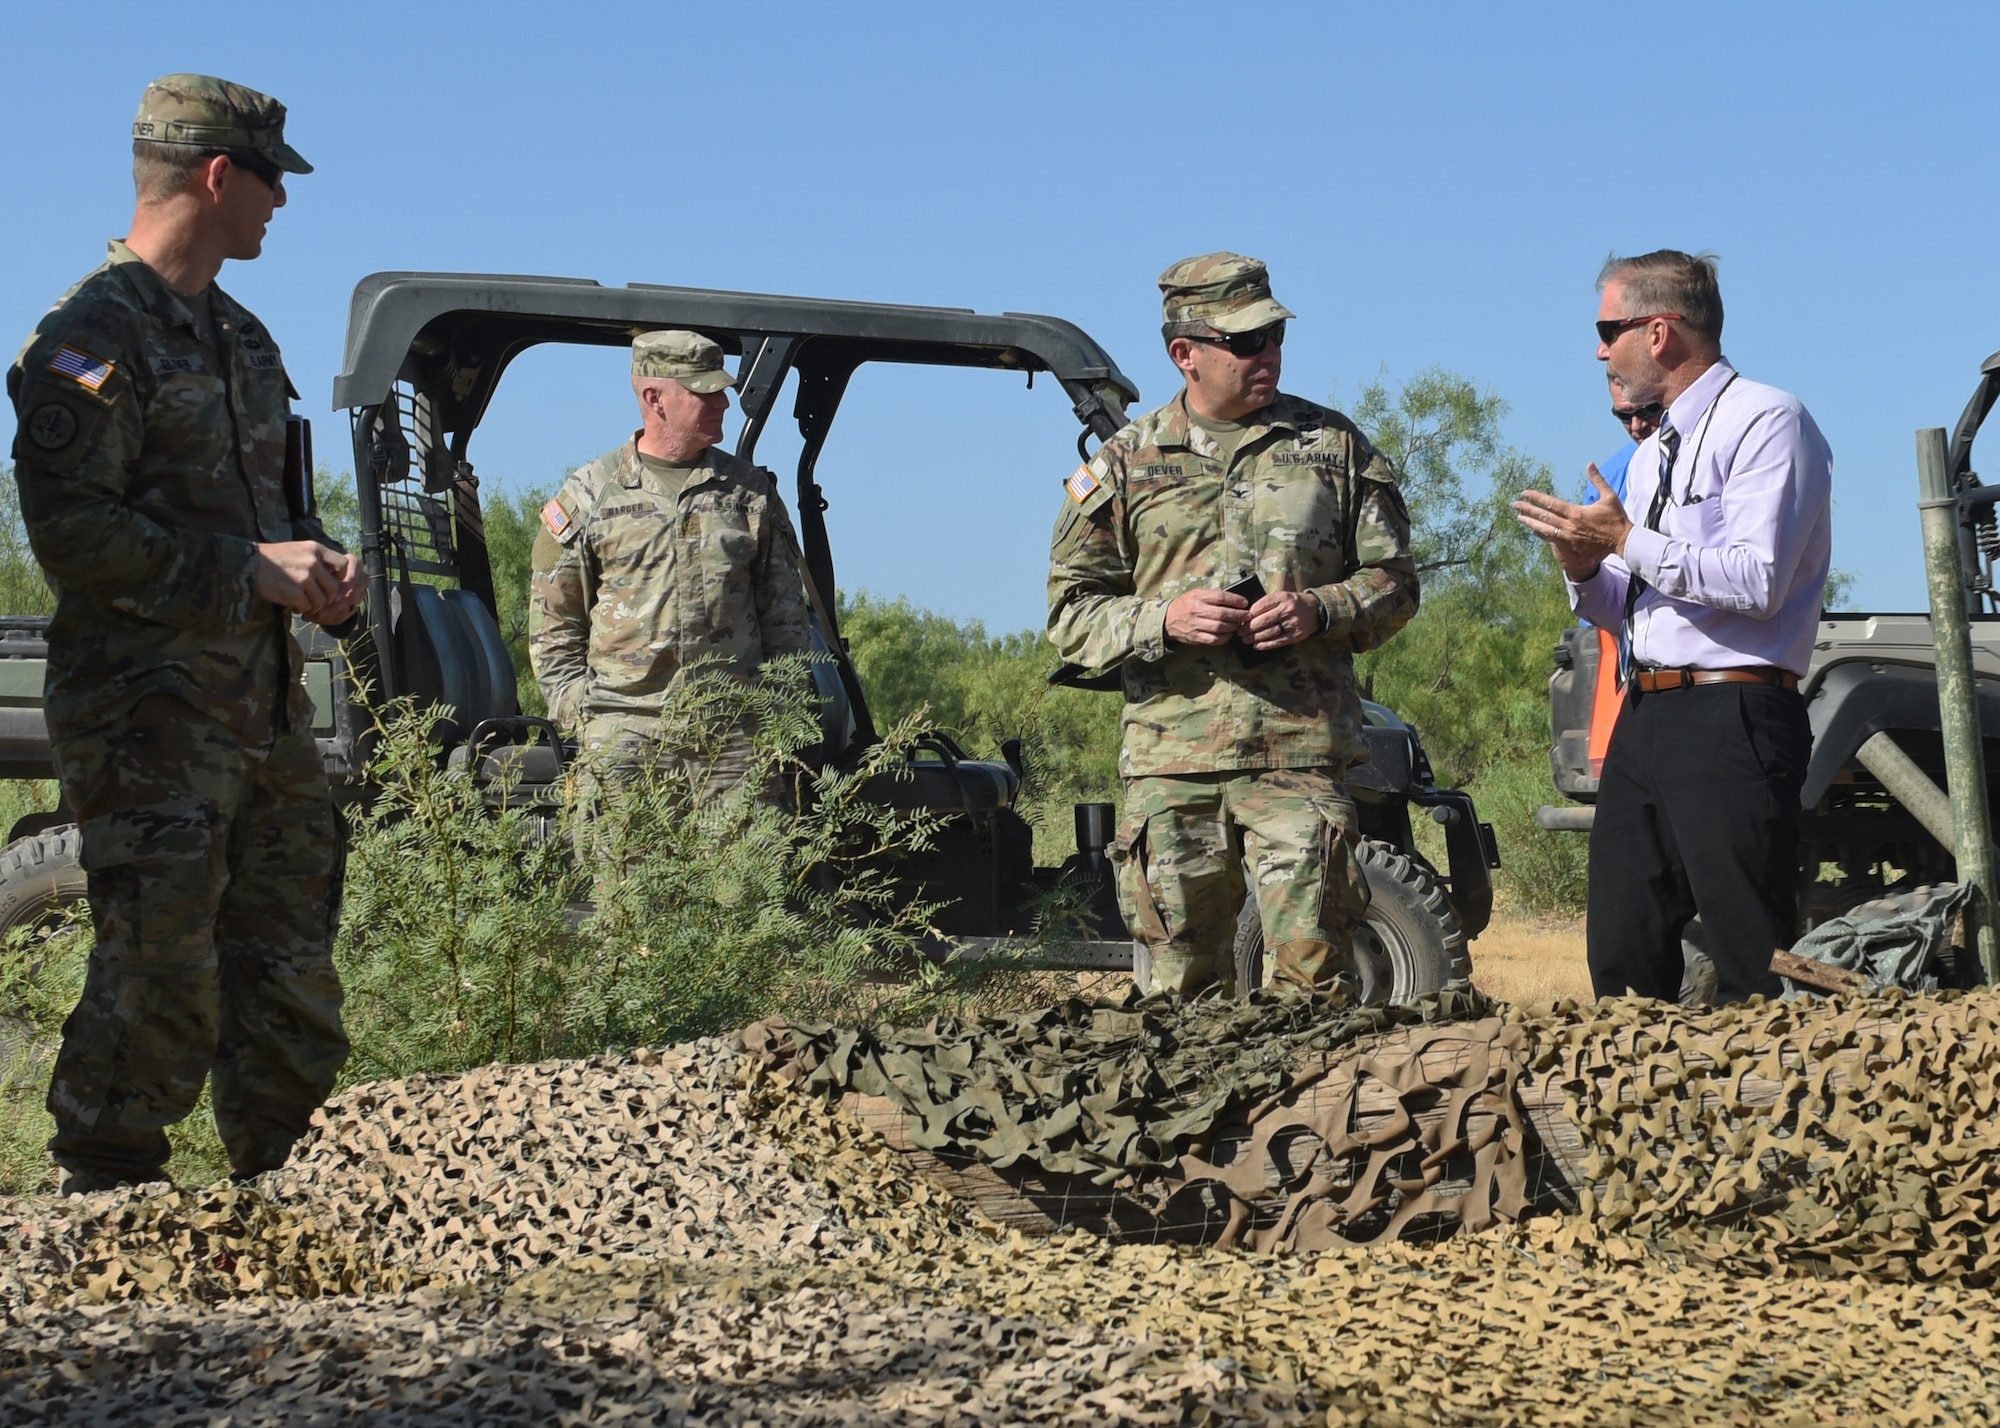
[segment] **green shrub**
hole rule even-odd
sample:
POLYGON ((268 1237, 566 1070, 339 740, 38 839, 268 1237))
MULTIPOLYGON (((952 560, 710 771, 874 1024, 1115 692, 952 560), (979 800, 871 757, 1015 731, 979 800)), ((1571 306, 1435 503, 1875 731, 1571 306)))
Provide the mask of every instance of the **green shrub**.
MULTIPOLYGON (((342 1082, 459 1071, 482 1063, 568 1057, 722 1033, 771 1014, 802 1020, 924 1014, 992 996, 990 970, 927 971, 916 955, 935 907, 910 897, 895 879, 897 858, 930 845, 935 816, 894 810, 861 797, 868 780, 894 776, 922 712, 892 730, 852 773, 812 772, 801 759, 820 734, 805 660, 780 663, 757 686, 699 669, 681 683, 661 720, 676 754, 613 786, 589 759, 574 764, 554 805, 534 807, 504 783, 481 788, 464 770, 442 767, 427 736, 438 714, 394 705, 379 718, 371 804, 353 816, 342 921, 335 952, 346 993, 344 1017, 354 1049, 342 1082), (749 774, 731 790, 710 788, 713 761, 748 742, 749 774)), ((0 952, 0 1194, 47 1188, 52 1177, 44 1146, 53 1128, 42 1105, 62 1023, 81 991, 91 937, 82 907, 61 931, 46 939, 23 929, 0 952)), ((173 1132, 175 1178, 201 1184, 228 1171, 204 1100, 173 1132)))
POLYGON ((800 758, 820 736, 803 659, 773 665, 759 685, 697 670, 679 684, 662 716, 663 743, 677 752, 614 784, 589 758, 570 768, 559 805, 539 811, 437 763, 424 735, 433 716, 400 710, 384 720, 374 773, 382 792, 356 823, 338 953, 355 1053, 349 1080, 456 1070, 492 1061, 525 1061, 706 1036, 773 1014, 812 1019, 855 1008, 865 980, 912 958, 934 909, 901 896, 892 876, 895 856, 927 846, 934 820, 863 800, 862 785, 898 763, 911 726, 894 729, 852 774, 811 771, 800 758), (709 769, 726 749, 748 745, 749 773, 730 791, 710 788, 709 769), (760 792, 782 789, 782 806, 760 792))
POLYGON ((1554 790, 1545 756, 1490 763, 1471 786, 1482 818, 1493 823, 1503 862, 1497 889, 1506 907, 1538 917, 1573 917, 1582 915, 1586 901, 1588 835, 1572 832, 1548 832, 1539 827, 1534 816, 1539 805, 1561 802, 1554 790))

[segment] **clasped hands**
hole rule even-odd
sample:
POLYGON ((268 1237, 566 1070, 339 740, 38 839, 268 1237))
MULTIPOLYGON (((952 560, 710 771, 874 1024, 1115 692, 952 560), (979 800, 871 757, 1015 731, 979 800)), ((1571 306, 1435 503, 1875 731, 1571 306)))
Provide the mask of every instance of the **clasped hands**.
POLYGON ((1269 592, 1252 605, 1244 596, 1226 591, 1202 588, 1185 591, 1168 603, 1164 629, 1169 640, 1185 645, 1222 646, 1241 636, 1250 647, 1264 652, 1295 644, 1320 630, 1320 606, 1312 596, 1299 592, 1269 592))
POLYGON ((1605 555, 1624 553, 1626 537, 1634 527, 1617 495, 1606 484, 1594 463, 1588 467, 1587 475, 1598 494, 1598 500, 1588 505, 1569 502, 1544 491, 1528 490, 1519 493, 1512 506, 1523 526, 1547 543, 1568 578, 1578 582, 1594 577, 1605 555))
POLYGON ((352 616, 364 597, 367 582, 358 555, 340 553, 313 540, 258 544, 254 572, 255 589, 258 596, 295 613, 308 622, 324 626, 338 626, 352 616))

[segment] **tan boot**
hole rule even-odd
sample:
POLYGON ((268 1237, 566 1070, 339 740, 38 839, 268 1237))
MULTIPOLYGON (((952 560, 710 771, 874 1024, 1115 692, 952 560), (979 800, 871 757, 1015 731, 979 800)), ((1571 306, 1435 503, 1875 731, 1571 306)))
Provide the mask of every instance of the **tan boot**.
POLYGON ((1278 945, 1273 951, 1273 981, 1324 996, 1337 1005, 1347 1005, 1356 998, 1359 983, 1351 968, 1351 953, 1336 950, 1329 941, 1322 939, 1294 939, 1278 945))

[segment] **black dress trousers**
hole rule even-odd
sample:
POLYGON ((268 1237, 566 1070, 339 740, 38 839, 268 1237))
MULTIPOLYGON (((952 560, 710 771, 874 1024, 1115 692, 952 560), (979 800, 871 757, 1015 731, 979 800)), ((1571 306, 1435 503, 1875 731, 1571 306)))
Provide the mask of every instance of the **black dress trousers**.
POLYGON ((1587 945, 1594 990, 1601 996, 1631 992, 1673 1001, 1683 979, 1682 931, 1698 913, 1724 1002, 1782 990, 1769 965, 1773 950, 1791 945, 1796 918, 1800 795, 1812 742, 1803 699, 1796 691, 1752 683, 1714 683, 1651 693, 1631 692, 1614 730, 1602 770, 1590 847, 1587 945))

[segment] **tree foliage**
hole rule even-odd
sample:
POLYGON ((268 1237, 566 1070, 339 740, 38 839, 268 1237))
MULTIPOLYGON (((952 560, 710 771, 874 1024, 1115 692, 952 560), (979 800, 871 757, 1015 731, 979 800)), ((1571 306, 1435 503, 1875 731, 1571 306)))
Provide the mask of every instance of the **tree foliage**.
POLYGON ((908 718, 922 710, 926 725, 944 730, 973 753, 991 757, 1008 738, 1020 738, 1027 775, 1023 811, 1035 828, 1038 861, 1053 864, 1073 851, 1072 805, 1079 802, 1118 802, 1117 751, 1121 699, 1115 694, 1049 687, 1045 676, 1061 661, 1042 633, 1030 630, 1003 636, 990 636, 983 625, 920 609, 901 599, 885 600, 865 592, 840 596, 839 621, 878 724, 908 718))
POLYGON ((1499 428, 1508 406, 1496 395, 1455 374, 1431 368, 1395 391, 1380 381, 1365 389, 1351 414, 1402 473, 1423 589, 1421 612, 1394 641, 1356 661, 1366 690, 1420 728, 1440 779, 1454 784, 1472 781, 1489 765, 1540 756, 1549 743, 1546 686, 1557 636, 1572 621, 1558 569, 1542 544, 1523 529, 1510 508, 1521 489, 1553 489, 1550 467, 1503 443, 1499 428))

